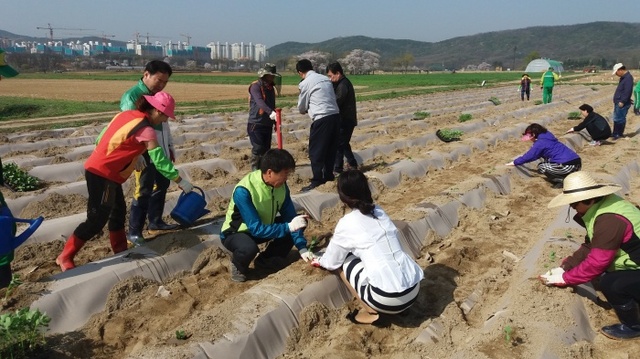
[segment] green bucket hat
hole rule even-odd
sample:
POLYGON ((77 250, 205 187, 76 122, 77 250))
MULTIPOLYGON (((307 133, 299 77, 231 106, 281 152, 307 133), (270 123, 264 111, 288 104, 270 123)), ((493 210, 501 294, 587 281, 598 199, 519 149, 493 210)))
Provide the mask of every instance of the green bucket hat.
POLYGON ((282 76, 276 72, 276 65, 270 63, 266 63, 263 68, 259 69, 258 74, 259 79, 265 75, 272 75, 278 77, 282 76))
POLYGON ((19 74, 18 73, 18 72, 6 63, 4 50, 0 49, 0 76, 5 77, 13 77, 19 74))

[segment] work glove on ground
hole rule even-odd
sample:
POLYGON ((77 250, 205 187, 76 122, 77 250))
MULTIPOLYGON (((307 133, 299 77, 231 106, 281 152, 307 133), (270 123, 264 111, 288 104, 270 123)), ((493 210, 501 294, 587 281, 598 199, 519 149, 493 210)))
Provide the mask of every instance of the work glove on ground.
POLYGON ((184 191, 182 192, 188 193, 192 191, 193 190, 193 186, 190 182, 183 178, 176 184, 184 191))
POLYGON ((315 259, 315 255, 311 252, 306 249, 299 250, 300 256, 305 262, 313 261, 315 259))
POLYGON ((299 215, 295 217, 294 217, 292 221, 288 223, 288 225, 290 232, 294 232, 306 227, 307 225, 307 220, 306 222, 307 215, 299 215))
POLYGON ((276 119, 276 112, 274 111, 272 112, 271 112, 270 116, 269 114, 270 119, 275 121, 276 119))
POLYGON ((137 171, 143 171, 147 166, 147 165, 146 161, 142 155, 139 155, 136 159, 135 161, 134 168, 137 171))
POLYGON ((564 281, 563 276, 564 270, 559 267, 550 270, 544 274, 540 275, 539 278, 545 285, 550 286, 565 286, 566 282, 564 281))

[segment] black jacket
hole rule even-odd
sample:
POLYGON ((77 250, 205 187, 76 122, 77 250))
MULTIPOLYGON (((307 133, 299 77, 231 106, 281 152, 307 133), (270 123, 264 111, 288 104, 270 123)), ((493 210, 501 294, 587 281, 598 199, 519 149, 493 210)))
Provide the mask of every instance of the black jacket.
POLYGON ((343 75, 342 78, 337 82, 333 84, 336 97, 336 101, 338 105, 341 119, 341 127, 343 128, 357 125, 356 97, 354 88, 351 82, 343 75))
POLYGON ((581 123, 572 129, 576 132, 580 131, 585 128, 592 138, 596 141, 604 140, 611 136, 611 129, 609 124, 605 118, 595 112, 591 112, 581 123))

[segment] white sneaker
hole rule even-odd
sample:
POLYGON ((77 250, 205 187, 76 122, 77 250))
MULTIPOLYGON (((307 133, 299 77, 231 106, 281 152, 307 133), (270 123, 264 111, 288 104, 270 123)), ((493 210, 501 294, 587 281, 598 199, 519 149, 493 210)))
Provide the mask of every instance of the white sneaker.
POLYGON ((601 144, 601 142, 599 141, 592 141, 588 144, 591 146, 600 146, 601 144))

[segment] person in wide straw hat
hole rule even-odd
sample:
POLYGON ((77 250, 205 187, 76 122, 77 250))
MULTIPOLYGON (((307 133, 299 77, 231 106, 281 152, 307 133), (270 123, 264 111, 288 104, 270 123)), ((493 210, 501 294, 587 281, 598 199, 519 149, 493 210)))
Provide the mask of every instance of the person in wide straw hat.
POLYGON ((542 282, 550 286, 572 286, 588 282, 599 277, 601 290, 613 308, 621 323, 603 327, 600 331, 606 336, 613 339, 625 339, 640 338, 640 210, 630 202, 614 193, 622 188, 615 184, 598 183, 588 172, 580 171, 568 175, 563 181, 563 192, 551 200, 547 207, 551 208, 568 205, 577 212, 573 219, 587 230, 584 244, 570 256, 564 259, 560 267, 554 268, 539 277, 542 282))

